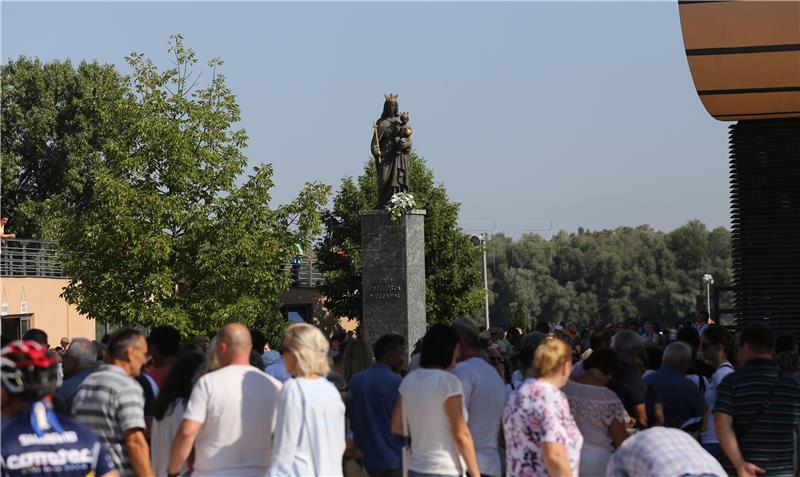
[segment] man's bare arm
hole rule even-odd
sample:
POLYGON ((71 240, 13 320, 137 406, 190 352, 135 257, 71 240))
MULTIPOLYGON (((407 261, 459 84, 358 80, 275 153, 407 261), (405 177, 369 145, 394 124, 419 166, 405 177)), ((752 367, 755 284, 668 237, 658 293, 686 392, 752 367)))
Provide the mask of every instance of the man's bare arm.
POLYGON ((134 472, 139 477, 149 477, 154 475, 151 465, 150 458, 150 451, 149 446, 145 437, 144 430, 140 428, 135 428, 124 431, 124 439, 130 462, 134 472))
POLYGON ((745 461, 740 449, 737 438, 733 429, 733 417, 727 413, 719 412, 714 412, 715 428, 722 449, 736 470, 739 477, 751 477, 765 473, 765 470, 751 463, 745 461))

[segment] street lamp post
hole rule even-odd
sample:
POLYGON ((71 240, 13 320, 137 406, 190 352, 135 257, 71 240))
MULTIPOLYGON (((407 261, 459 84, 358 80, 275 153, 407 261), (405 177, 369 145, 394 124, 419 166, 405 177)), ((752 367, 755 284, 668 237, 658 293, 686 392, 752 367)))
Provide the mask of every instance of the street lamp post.
POLYGON ((488 274, 487 269, 487 249, 486 242, 488 237, 484 232, 479 235, 473 235, 471 238, 473 245, 482 247, 482 258, 483 272, 485 307, 485 324, 487 331, 490 327, 489 308, 488 274))
POLYGON ((707 311, 710 321, 711 317, 711 313, 710 290, 710 286, 714 284, 714 280, 712 274, 703 274, 703 281, 706 286, 707 290, 707 311))

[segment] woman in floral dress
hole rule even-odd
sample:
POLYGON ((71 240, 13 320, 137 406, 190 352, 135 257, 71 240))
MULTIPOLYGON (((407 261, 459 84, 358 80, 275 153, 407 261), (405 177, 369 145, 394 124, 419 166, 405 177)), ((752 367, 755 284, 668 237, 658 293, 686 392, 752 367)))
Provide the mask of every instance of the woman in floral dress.
POLYGON ((534 359, 533 372, 535 379, 525 381, 508 402, 504 411, 503 422, 506 443, 507 475, 518 477, 551 476, 577 476, 580 462, 580 455, 583 439, 572 416, 567 398, 561 391, 568 381, 572 367, 570 347, 562 340, 550 338, 537 348, 534 359))

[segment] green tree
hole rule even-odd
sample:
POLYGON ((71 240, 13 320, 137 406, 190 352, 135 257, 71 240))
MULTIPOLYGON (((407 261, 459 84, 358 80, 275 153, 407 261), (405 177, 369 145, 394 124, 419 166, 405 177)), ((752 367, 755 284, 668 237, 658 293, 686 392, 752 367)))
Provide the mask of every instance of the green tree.
POLYGON ((245 131, 233 126, 240 118, 240 109, 220 70, 221 60, 209 61, 210 78, 206 87, 196 88, 199 76, 193 72, 197 59, 179 35, 172 38, 170 51, 174 56, 174 67, 161 71, 141 54, 133 53, 127 59, 133 72, 125 81, 126 92, 107 117, 115 133, 102 146, 102 159, 94 176, 92 198, 82 210, 76 210, 64 195, 47 202, 53 218, 48 229, 59 245, 70 282, 63 294, 85 315, 113 323, 153 325, 170 324, 187 334, 211 332, 231 320, 258 327, 275 339, 283 330, 278 294, 290 285, 291 277, 279 269, 294 254, 293 243, 308 244, 320 231, 320 213, 331 189, 319 183, 308 183, 293 202, 271 209, 272 166, 257 167, 241 186, 236 184, 247 162, 244 152, 247 138, 245 131))
MULTIPOLYGON (((691 220, 684 225, 675 229, 666 236, 666 243, 676 256, 679 271, 678 280, 681 284, 693 298, 691 306, 697 309, 706 309, 706 289, 702 282, 702 277, 705 273, 709 273, 715 278, 715 286, 730 286, 732 282, 732 269, 730 232, 723 228, 719 228, 709 231, 703 223, 698 220, 691 220)), ((726 301, 720 304, 724 307, 731 307, 731 303, 726 301)))
POLYGON ((91 194, 92 177, 103 145, 109 133, 105 119, 112 105, 121 100, 124 89, 122 79, 113 66, 83 62, 76 68, 68 61, 42 64, 39 60, 21 57, 0 67, 2 90, 1 150, 2 154, 2 215, 9 217, 8 230, 15 232, 21 238, 40 238, 44 201, 57 195, 66 195, 71 203, 81 207, 91 194))
POLYGON ((559 232, 547 240, 535 235, 526 235, 516 242, 499 234, 489 241, 491 298, 491 314, 497 322, 528 328, 536 321, 554 322, 571 321, 581 324, 592 322, 617 322, 642 317, 670 326, 688 317, 699 307, 705 308, 705 291, 701 280, 703 273, 711 273, 719 286, 729 285, 731 276, 730 233, 722 227, 709 232, 700 221, 691 221, 666 235, 645 225, 592 232, 581 229, 576 233, 559 232))
MULTIPOLYGON (((449 200, 445 187, 436 183, 424 159, 412 152, 410 159, 410 192, 414 195, 418 208, 425 209, 426 312, 428 323, 448 322, 460 316, 467 315, 483 303, 482 277, 479 266, 480 250, 473 245, 457 223, 459 204, 449 200)), ((343 179, 330 209, 324 212, 323 221, 326 232, 316 249, 320 270, 324 272, 326 281, 320 288, 327 300, 326 307, 337 316, 360 319, 362 315, 361 286, 362 268, 360 249, 361 228, 359 211, 373 208, 377 197, 377 182, 374 161, 365 164, 364 173, 355 180, 349 177, 343 179)))

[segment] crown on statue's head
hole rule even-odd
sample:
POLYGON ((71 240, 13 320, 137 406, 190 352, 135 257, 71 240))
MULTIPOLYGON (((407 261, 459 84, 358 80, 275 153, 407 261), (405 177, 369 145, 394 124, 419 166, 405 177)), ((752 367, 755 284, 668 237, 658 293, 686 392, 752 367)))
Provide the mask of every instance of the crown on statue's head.
POLYGON ((385 100, 389 102, 396 103, 397 101, 398 96, 397 94, 391 95, 393 94, 387 94, 389 95, 385 95, 385 100))

